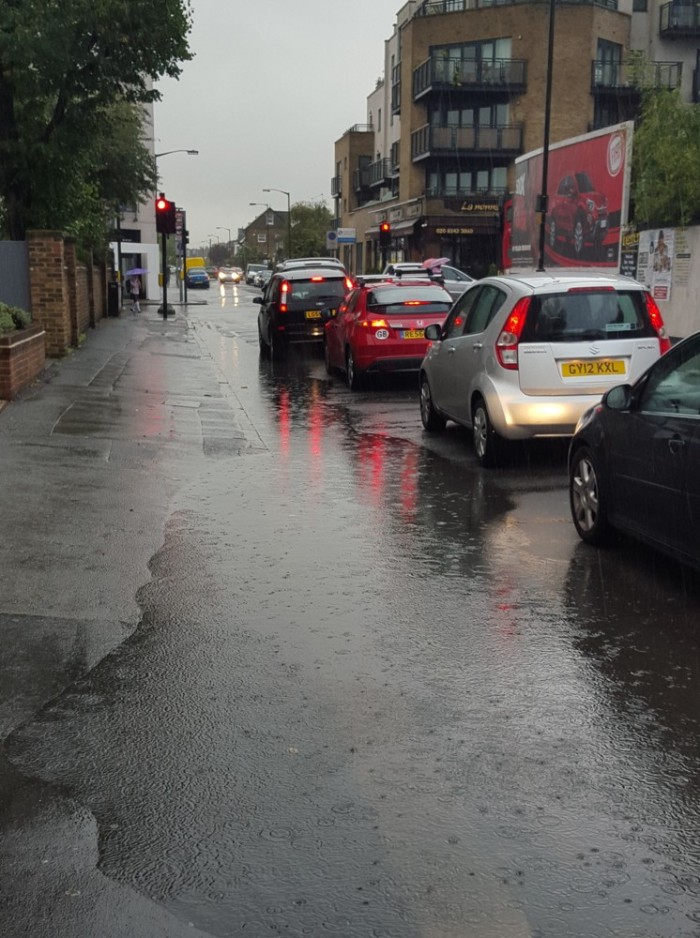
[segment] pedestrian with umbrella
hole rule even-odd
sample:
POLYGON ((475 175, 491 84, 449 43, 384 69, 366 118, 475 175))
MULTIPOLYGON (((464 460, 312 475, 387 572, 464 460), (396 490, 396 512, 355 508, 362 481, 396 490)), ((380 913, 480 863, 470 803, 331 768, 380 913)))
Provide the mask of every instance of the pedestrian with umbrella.
POLYGON ((127 287, 131 300, 131 308, 132 314, 137 315, 141 312, 140 306, 141 284, 140 275, 149 272, 142 268, 133 268, 125 272, 128 278, 127 283, 127 287))

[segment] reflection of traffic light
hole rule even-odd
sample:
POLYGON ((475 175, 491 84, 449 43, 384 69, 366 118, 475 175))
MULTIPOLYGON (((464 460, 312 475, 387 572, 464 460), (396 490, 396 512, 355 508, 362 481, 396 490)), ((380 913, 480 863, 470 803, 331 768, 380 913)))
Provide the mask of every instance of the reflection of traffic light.
POLYGON ((385 221, 380 223, 379 230, 379 243, 381 247, 387 247, 391 245, 391 226, 389 222, 385 221))
POLYGON ((165 198, 164 194, 160 193, 155 203, 156 221, 156 229, 159 234, 174 234, 176 231, 176 208, 175 203, 165 198))

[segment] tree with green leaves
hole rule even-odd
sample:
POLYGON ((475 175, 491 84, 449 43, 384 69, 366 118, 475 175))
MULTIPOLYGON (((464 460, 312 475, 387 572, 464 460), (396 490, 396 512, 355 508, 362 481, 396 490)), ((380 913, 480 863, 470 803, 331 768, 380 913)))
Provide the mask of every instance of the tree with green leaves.
POLYGON ((190 58, 187 37, 192 22, 189 0, 19 0, 4 0, 0 28, 0 203, 2 231, 7 238, 22 239, 28 228, 52 227, 78 231, 94 226, 99 207, 104 215, 109 202, 135 201, 152 187, 156 169, 146 150, 138 145, 142 114, 141 106, 159 99, 152 83, 165 76, 178 77, 181 63, 190 58))
POLYGON ((647 88, 643 91, 641 114, 634 136, 632 176, 633 221, 641 228, 683 226, 700 221, 700 109, 697 105, 683 103, 678 90, 662 90, 647 88))
POLYGON ((293 205, 291 209, 293 248, 293 254, 297 257, 312 257, 327 255, 326 240, 326 234, 330 230, 333 216, 323 201, 317 202, 300 202, 293 205))

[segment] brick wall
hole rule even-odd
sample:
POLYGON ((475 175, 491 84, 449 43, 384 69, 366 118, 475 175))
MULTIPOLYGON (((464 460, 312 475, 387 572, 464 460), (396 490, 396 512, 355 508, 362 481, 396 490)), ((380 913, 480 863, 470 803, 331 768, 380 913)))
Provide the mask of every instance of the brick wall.
POLYGON ((47 355, 54 358, 63 355, 69 346, 77 347, 81 336, 106 315, 106 266, 102 264, 94 265, 90 259, 86 264, 77 260, 76 240, 55 231, 31 231, 27 236, 29 259, 30 291, 34 322, 41 324, 46 332, 47 355))
POLYGON ((43 369, 45 362, 45 334, 40 325, 32 325, 28 329, 0 337, 0 400, 13 400, 20 390, 32 382, 43 369))
POLYGON ((46 333, 46 354, 50 357, 62 356, 71 343, 71 327, 70 304, 65 265, 64 237, 60 231, 32 231, 27 234, 29 258, 30 290, 33 322, 41 325, 46 333))

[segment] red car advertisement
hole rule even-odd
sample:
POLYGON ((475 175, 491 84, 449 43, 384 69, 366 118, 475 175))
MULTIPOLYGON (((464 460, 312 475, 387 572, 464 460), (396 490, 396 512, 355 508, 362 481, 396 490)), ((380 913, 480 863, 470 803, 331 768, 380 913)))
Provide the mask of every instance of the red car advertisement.
MULTIPOLYGON (((621 227, 627 220, 627 215, 633 122, 626 122, 552 145, 549 149, 548 176, 548 210, 545 222, 545 263, 547 267, 601 267, 617 269, 619 264, 621 227)), ((512 200, 510 267, 518 269, 533 269, 539 264, 540 222, 536 210, 537 197, 542 187, 542 149, 516 159, 516 185, 512 200)))

